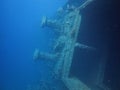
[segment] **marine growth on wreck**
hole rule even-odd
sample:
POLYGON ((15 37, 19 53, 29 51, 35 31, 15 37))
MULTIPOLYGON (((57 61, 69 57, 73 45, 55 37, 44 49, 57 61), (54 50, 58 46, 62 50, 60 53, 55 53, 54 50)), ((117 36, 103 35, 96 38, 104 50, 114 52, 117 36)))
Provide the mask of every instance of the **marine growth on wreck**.
POLYGON ((87 49, 96 50, 95 48, 82 44, 78 42, 77 41, 78 34, 80 29, 81 29, 80 26, 82 18, 81 14, 81 10, 85 10, 83 9, 88 6, 94 0, 86 0, 82 5, 78 6, 74 5, 74 2, 73 5, 68 3, 64 6, 59 8, 57 11, 55 16, 54 19, 49 19, 45 16, 43 16, 41 24, 41 28, 48 27, 54 30, 52 31, 55 32, 59 35, 55 38, 55 40, 53 48, 53 53, 51 53, 43 52, 38 49, 35 50, 33 58, 35 60, 39 60, 44 59, 54 61, 52 60, 56 61, 56 63, 54 67, 54 71, 53 72, 55 77, 62 81, 65 86, 66 86, 68 90, 90 90, 92 89, 76 77, 71 77, 69 76, 70 72, 70 70, 73 58, 74 50, 76 48, 80 48, 87 49))

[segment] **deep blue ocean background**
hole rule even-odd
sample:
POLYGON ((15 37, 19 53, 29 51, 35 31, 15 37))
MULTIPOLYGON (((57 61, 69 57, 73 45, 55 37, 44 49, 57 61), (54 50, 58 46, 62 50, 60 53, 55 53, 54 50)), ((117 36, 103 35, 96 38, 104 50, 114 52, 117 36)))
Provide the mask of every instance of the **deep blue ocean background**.
POLYGON ((46 66, 47 66, 45 62, 35 63, 33 59, 33 55, 35 48, 39 48, 40 50, 44 52, 48 52, 51 48, 49 47, 50 45, 50 39, 54 36, 51 30, 41 29, 40 25, 41 23, 42 16, 52 17, 55 13, 57 9, 65 4, 67 0, 51 0, 53 1, 47 0, 2 0, 0 5, 1 9, 0 20, 1 27, 0 28, 0 70, 0 90, 26 90, 26 86, 33 84, 39 80, 43 79, 43 80, 47 78, 49 76, 47 75, 48 69, 46 66))
MULTIPOLYGON (((41 20, 43 16, 52 17, 55 15, 57 9, 65 4, 69 0, 1 0, 0 3, 0 90, 27 90, 30 86, 36 87, 45 81, 51 83, 52 83, 51 78, 51 72, 49 71, 53 69, 52 62, 42 60, 35 62, 33 59, 33 54, 35 49, 38 48, 43 52, 50 52, 52 49, 53 41, 55 34, 52 29, 46 28, 40 28, 41 20)), ((82 51, 78 49, 75 51, 71 70, 71 74, 73 74, 73 76, 77 76, 80 80, 84 81, 90 84, 94 81, 94 75, 96 75, 95 71, 97 71, 97 67, 100 62, 105 60, 107 61, 105 69, 105 74, 104 81, 105 85, 113 89, 110 90, 120 90, 120 33, 120 9, 119 11, 120 5, 117 0, 96 0, 83 10, 81 11, 82 19, 80 30, 78 38, 78 42, 90 46, 97 48, 97 52, 92 51, 82 51)), ((86 0, 81 0, 82 2, 86 0)), ((56 87, 56 83, 53 83, 55 85, 56 87)), ((59 88, 58 90, 63 90, 59 88)), ((75 1, 71 0, 69 1, 75 1)))

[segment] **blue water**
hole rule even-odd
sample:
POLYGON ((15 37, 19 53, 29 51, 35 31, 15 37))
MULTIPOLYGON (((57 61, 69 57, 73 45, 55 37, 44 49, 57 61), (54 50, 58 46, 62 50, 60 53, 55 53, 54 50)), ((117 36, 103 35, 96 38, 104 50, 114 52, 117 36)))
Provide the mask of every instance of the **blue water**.
POLYGON ((40 24, 42 16, 46 16, 49 17, 53 16, 58 8, 66 3, 67 0, 19 0, 2 0, 1 3, 0 8, 1 6, 1 12, 0 18, 1 16, 0 27, 0 90, 26 90, 26 87, 33 84, 33 85, 41 80, 47 80, 48 75, 47 72, 49 71, 46 63, 41 61, 42 62, 35 63, 33 60, 33 53, 35 49, 35 48, 39 48, 40 50, 45 52, 50 50, 52 48, 48 47, 51 45, 50 42, 51 38, 54 37, 54 33, 45 29, 41 29, 40 24))
MULTIPOLYGON (((39 48, 41 52, 51 52, 53 43, 52 42, 56 34, 51 30, 53 29, 45 28, 44 29, 40 27, 42 16, 53 17, 55 14, 57 9, 62 6, 66 4, 67 1, 71 1, 69 4, 75 4, 76 6, 80 3, 82 3, 87 0, 0 0, 0 90, 37 90, 41 85, 41 89, 38 90, 67 90, 66 88, 62 87, 61 81, 57 83, 52 76, 52 72, 54 68, 54 62, 42 60, 34 62, 33 57, 34 49, 39 48), (51 89, 48 87, 52 87, 55 86, 54 89, 51 89), (73 2, 72 1, 79 1, 79 3, 73 2), (43 88, 47 87, 47 89, 43 88)), ((117 0, 109 0, 109 2, 104 0, 93 0, 94 2, 89 5, 83 10, 79 13, 82 15, 82 20, 78 37, 77 42, 96 48, 96 51, 85 50, 79 49, 75 49, 73 60, 71 67, 70 75, 77 78, 82 81, 87 85, 91 86, 92 90, 100 89, 102 88, 96 85, 96 77, 99 73, 99 64, 102 68, 102 63, 107 60, 104 73, 104 80, 105 85, 113 89, 110 90, 120 90, 120 69, 119 71, 120 46, 119 39, 120 35, 119 18, 120 14, 118 12, 119 6, 117 0)))

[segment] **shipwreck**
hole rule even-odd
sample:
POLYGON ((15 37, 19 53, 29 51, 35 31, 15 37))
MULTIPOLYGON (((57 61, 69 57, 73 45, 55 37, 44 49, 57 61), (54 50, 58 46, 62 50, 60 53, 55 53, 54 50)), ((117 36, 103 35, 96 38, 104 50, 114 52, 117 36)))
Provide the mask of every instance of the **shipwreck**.
MULTIPOLYGON (((58 10, 54 19, 48 19, 45 15, 42 19, 41 26, 42 28, 47 27, 52 28, 54 32, 58 33, 58 35, 55 40, 53 48, 53 53, 46 53, 42 52, 38 49, 35 50, 33 59, 36 60, 44 59, 51 60, 56 60, 57 62, 54 69, 54 75, 61 80, 68 89, 69 90, 92 90, 92 89, 76 77, 71 77, 69 76, 70 72, 71 64, 72 64, 73 56, 75 48, 79 48, 86 49, 95 50, 97 49, 90 46, 85 45, 78 42, 77 43, 77 39, 80 28, 82 18, 81 15, 81 10, 82 10, 86 7, 91 3, 94 1, 92 0, 88 0, 83 3, 83 4, 79 6, 74 5, 74 3, 72 4, 67 3, 66 5, 58 9, 58 10)), ((101 72, 101 76, 100 77, 102 76, 104 72, 101 72)), ((108 89, 104 89, 102 90, 106 90, 108 89)), ((103 82, 100 80, 99 80, 99 81, 103 82)))

